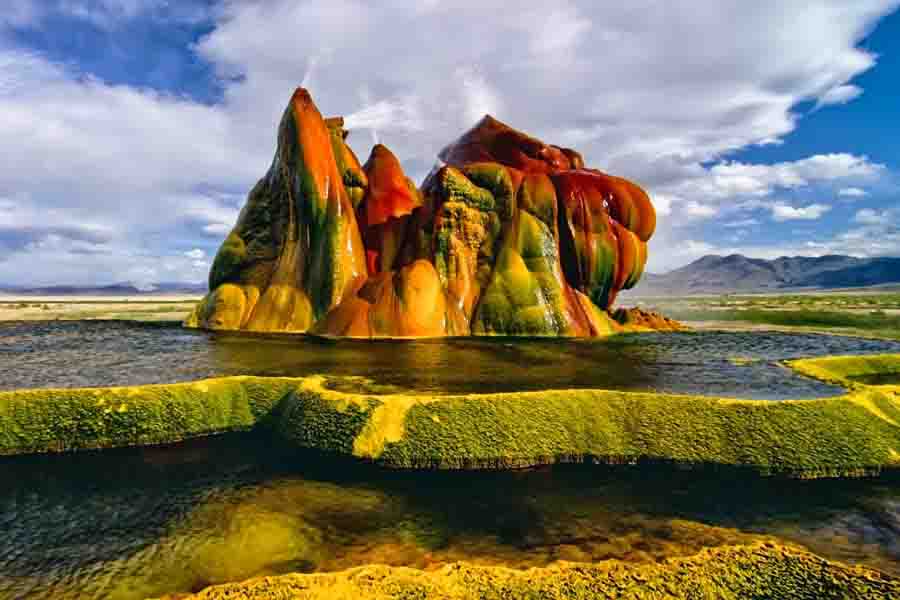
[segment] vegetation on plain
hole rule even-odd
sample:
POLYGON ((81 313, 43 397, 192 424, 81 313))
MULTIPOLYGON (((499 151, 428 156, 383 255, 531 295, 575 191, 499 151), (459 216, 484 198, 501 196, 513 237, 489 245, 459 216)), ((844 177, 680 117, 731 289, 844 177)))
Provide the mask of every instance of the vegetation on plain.
POLYGON ((640 305, 650 307, 689 325, 713 328, 758 327, 799 331, 811 331, 894 339, 900 339, 900 294, 892 292, 862 291, 858 293, 820 292, 761 295, 737 295, 644 298, 639 300, 640 305))

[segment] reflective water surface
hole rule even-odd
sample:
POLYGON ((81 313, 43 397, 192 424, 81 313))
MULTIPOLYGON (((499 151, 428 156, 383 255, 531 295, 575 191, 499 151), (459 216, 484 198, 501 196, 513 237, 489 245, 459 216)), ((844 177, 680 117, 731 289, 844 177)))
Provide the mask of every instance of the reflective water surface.
MULTIPOLYGON (((267 574, 337 570, 370 562, 430 568, 455 560, 523 567, 546 565, 558 560, 595 561, 611 558, 642 562, 694 553, 704 547, 770 536, 805 545, 821 555, 900 574, 900 480, 892 477, 871 480, 799 482, 760 478, 739 470, 685 471, 662 468, 557 467, 515 472, 388 472, 350 461, 293 451, 251 434, 223 436, 167 447, 0 459, 0 598, 104 598, 124 600, 201 589, 207 585, 267 574)), ((181 381, 226 374, 299 375, 314 373, 364 376, 381 383, 437 393, 575 387, 657 390, 771 399, 833 395, 841 390, 796 375, 777 362, 788 358, 847 353, 900 352, 899 343, 827 336, 772 333, 710 332, 627 335, 604 340, 474 339, 369 342, 325 340, 306 336, 256 336, 187 331, 179 327, 117 322, 0 323, 0 384, 3 388, 132 384, 181 381)))
POLYGON ((174 325, 87 321, 0 322, 0 388, 100 386, 183 381, 219 375, 245 374, 299 376, 315 373, 365 376, 381 383, 432 392, 467 392, 582 387, 660 391, 770 399, 816 397, 837 394, 841 390, 797 375, 779 365, 783 359, 830 354, 857 354, 900 351, 899 342, 822 335, 767 332, 696 332, 622 335, 603 340, 476 338, 406 341, 379 341, 329 340, 308 336, 227 334, 186 330, 174 325))
POLYGON ((738 470, 695 471, 649 468, 571 466, 512 472, 392 472, 312 454, 296 453, 249 434, 223 436, 170 447, 0 459, 0 598, 129 599, 202 589, 206 585, 268 574, 338 570, 372 562, 428 568, 458 560, 523 568, 550 564, 557 560, 596 561, 612 558, 641 562, 694 553, 702 548, 770 536, 805 545, 818 554, 900 575, 900 482, 895 478, 849 481, 793 481, 759 478, 738 470))

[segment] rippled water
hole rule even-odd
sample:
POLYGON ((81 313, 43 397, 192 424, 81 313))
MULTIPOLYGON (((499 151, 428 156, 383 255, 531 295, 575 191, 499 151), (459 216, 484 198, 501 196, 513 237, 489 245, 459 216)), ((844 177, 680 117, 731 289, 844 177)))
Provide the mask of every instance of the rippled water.
MULTIPOLYGON (((368 466, 288 449, 246 433, 167 447, 0 459, 0 598, 105 598, 121 600, 196 590, 211 584, 267 574, 337 570, 370 562, 426 568, 456 560, 521 567, 545 565, 557 560, 596 561, 611 558, 640 562, 697 552, 700 548, 769 536, 800 543, 825 556, 875 567, 900 576, 900 481, 893 479, 804 482, 762 479, 737 469, 685 472, 659 468, 558 467, 516 472, 387 472, 368 466)), ((116 322, 49 322, 45 323, 0 323, 0 385, 6 388, 129 384, 180 381, 225 374, 298 375, 321 373, 365 376, 382 383, 435 392, 481 391, 559 387, 597 387, 731 395, 770 399, 827 395, 840 390, 793 374, 777 362, 788 358, 845 353, 900 352, 899 343, 827 336, 772 333, 710 332, 629 335, 605 340, 542 340, 468 339, 376 342, 337 341, 301 336, 254 336, 187 331, 178 327, 116 322)))
POLYGON ((427 568, 456 560, 523 567, 547 565, 557 560, 594 561, 612 558, 635 562, 692 554, 705 547, 770 536, 799 543, 824 556, 900 574, 900 482, 895 479, 805 482, 758 478, 737 470, 709 472, 573 466, 514 472, 389 472, 356 463, 291 451, 249 435, 230 435, 171 447, 0 459, 0 598, 105 598, 123 600, 199 589, 207 585, 266 574, 336 570, 373 562, 427 568))
POLYGON ((298 376, 315 373, 367 376, 381 383, 433 392, 466 392, 581 387, 695 393, 765 399, 816 397, 835 394, 841 390, 797 375, 777 364, 782 359, 819 355, 900 352, 899 342, 822 335, 767 332, 696 332, 622 335, 603 340, 468 338, 410 341, 377 341, 329 340, 307 336, 227 334, 186 330, 179 327, 121 322, 0 322, 0 388, 99 386, 182 381, 220 375, 244 374, 298 376))

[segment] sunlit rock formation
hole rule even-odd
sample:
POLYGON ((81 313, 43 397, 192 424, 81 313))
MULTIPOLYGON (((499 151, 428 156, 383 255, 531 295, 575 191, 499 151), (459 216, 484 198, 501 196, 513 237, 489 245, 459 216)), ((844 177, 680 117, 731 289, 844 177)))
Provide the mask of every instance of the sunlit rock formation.
POLYGON ((344 296, 364 283, 367 275, 364 249, 352 202, 367 185, 366 178, 351 150, 344 143, 338 123, 329 128, 306 90, 297 89, 282 118, 278 133, 278 147, 270 170, 253 188, 235 226, 216 255, 209 276, 209 292, 188 319, 186 324, 213 329, 243 329, 255 331, 305 331, 337 305, 344 296))
MULTIPOLYGON (((638 283, 647 258, 647 242, 655 229, 655 211, 646 193, 633 182, 585 167, 580 153, 544 143, 487 116, 440 154, 441 163, 418 188, 405 174, 397 157, 384 145, 376 145, 363 166, 346 143, 341 118, 323 119, 306 90, 297 89, 280 123, 276 155, 268 173, 254 186, 236 224, 216 256, 209 275, 209 292, 186 321, 187 326, 211 329, 302 332, 351 337, 392 337, 481 335, 600 336, 631 328, 636 319, 610 316, 617 293, 638 283)), ((639 328, 653 327, 654 320, 641 317, 639 328)))

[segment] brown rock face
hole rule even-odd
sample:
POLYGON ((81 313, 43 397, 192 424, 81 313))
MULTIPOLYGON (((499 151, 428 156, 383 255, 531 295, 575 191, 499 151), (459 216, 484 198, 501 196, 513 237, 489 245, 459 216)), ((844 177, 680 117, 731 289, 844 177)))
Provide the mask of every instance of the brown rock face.
POLYGON ((445 164, 430 174, 420 189, 405 175, 398 159, 384 145, 376 145, 363 166, 346 143, 341 118, 323 119, 306 91, 298 88, 287 107, 278 132, 278 147, 271 169, 252 190, 236 225, 224 242, 211 269, 208 294, 185 323, 189 326, 216 329, 311 332, 326 335, 358 337, 399 337, 467 335, 599 336, 629 327, 609 316, 617 292, 638 282, 647 258, 647 242, 655 229, 655 212, 648 196, 637 184, 585 167, 580 153, 544 143, 487 116, 438 155, 445 164))

